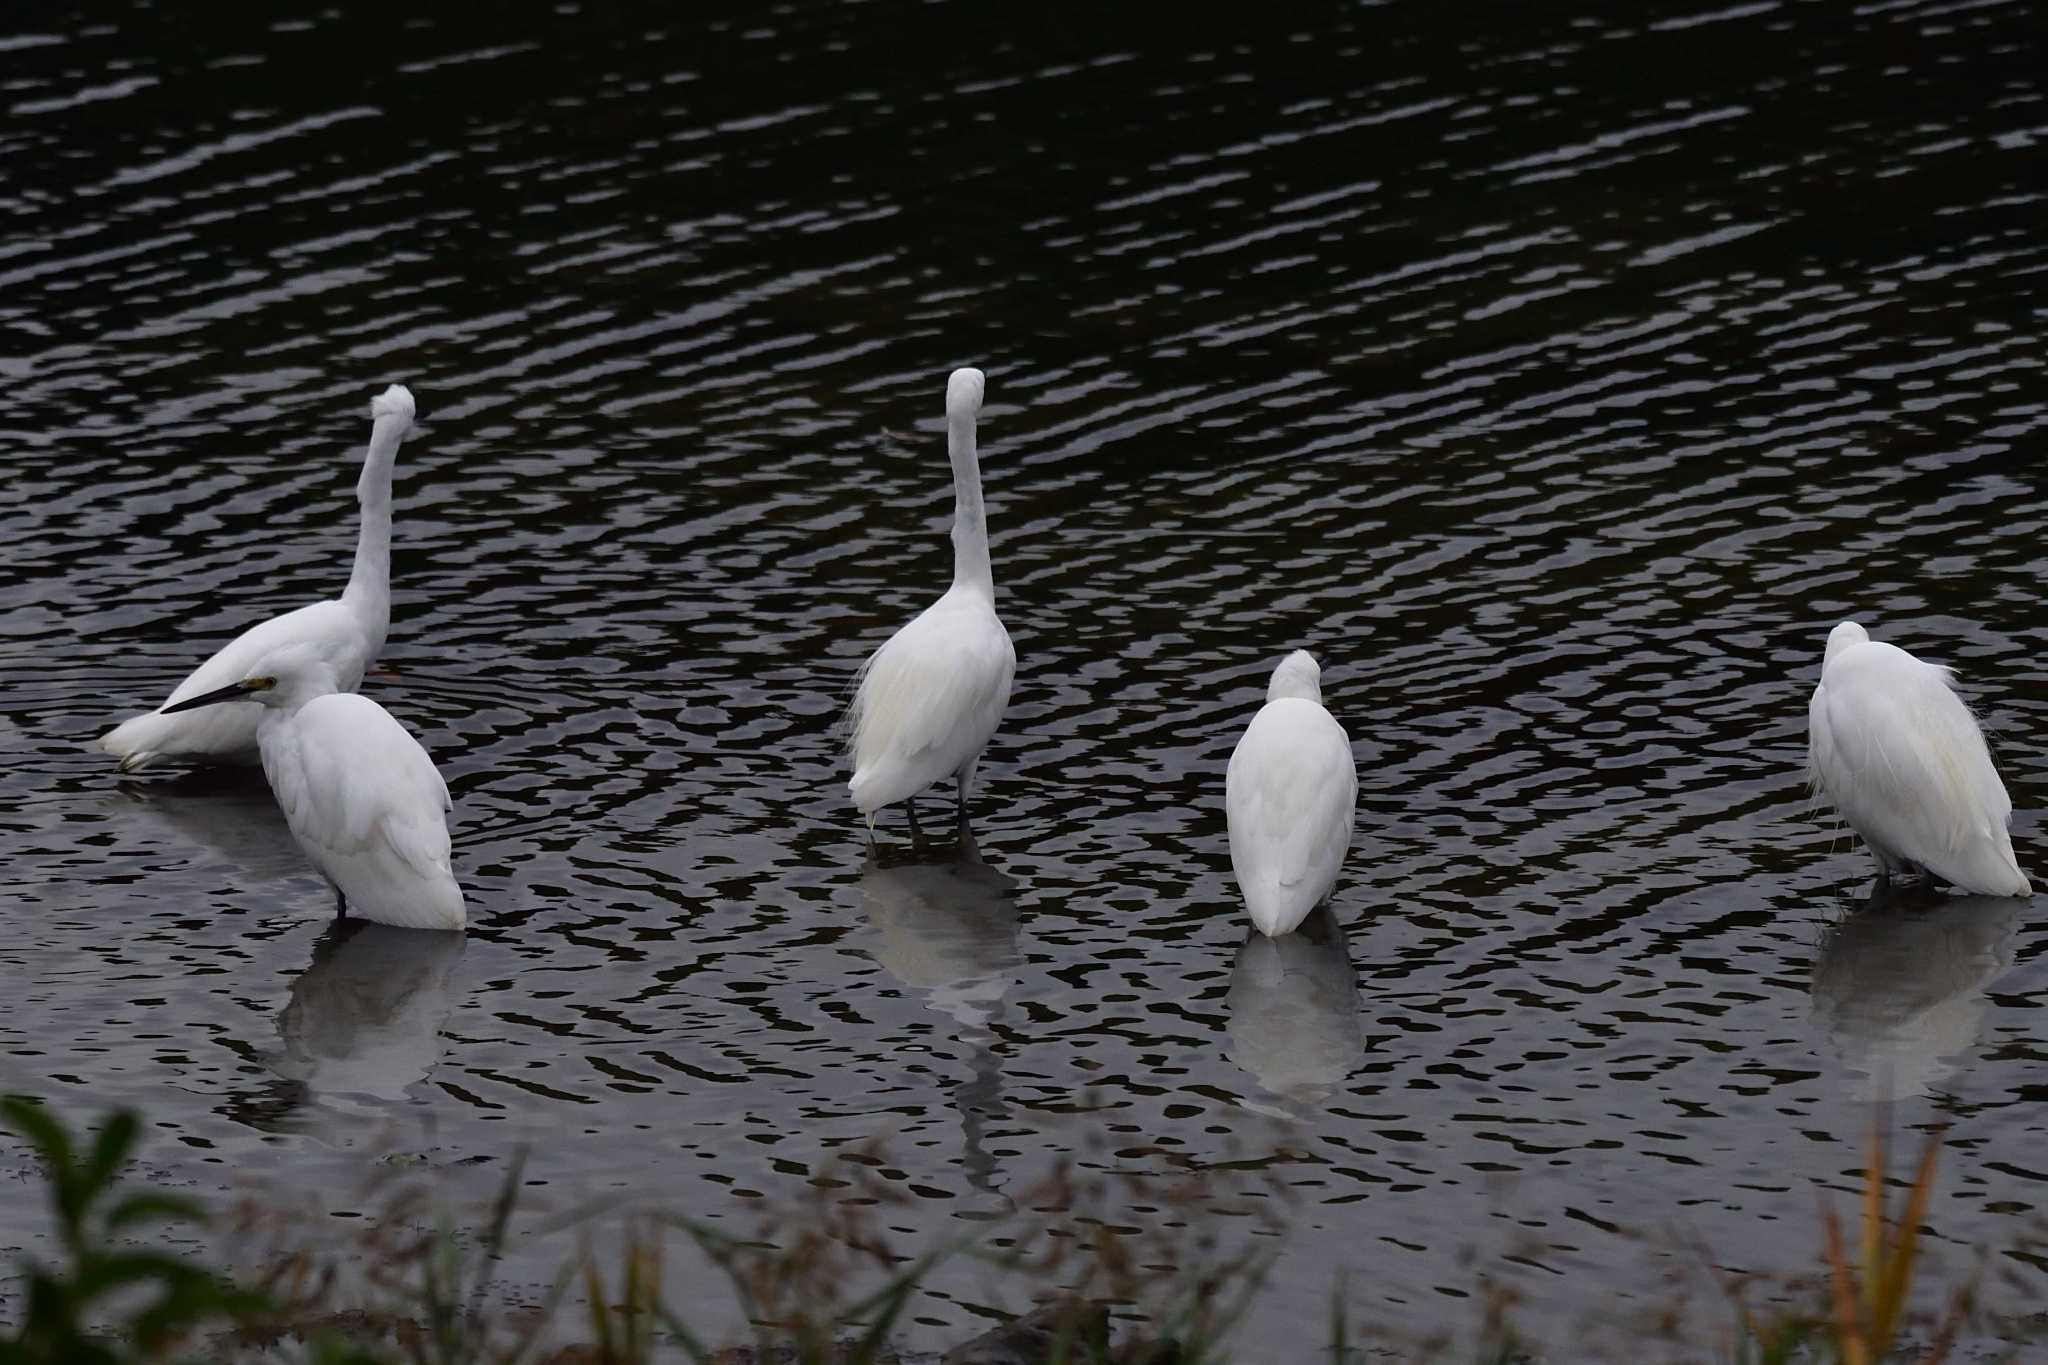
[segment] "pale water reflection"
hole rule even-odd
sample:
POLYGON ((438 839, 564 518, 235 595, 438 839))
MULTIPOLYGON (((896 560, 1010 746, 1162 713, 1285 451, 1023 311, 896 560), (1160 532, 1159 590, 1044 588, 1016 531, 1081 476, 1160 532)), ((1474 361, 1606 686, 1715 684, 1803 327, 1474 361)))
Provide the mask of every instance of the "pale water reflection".
POLYGON ((1989 1006, 1987 989, 2014 964, 2018 933, 2028 902, 2008 897, 1913 896, 1880 893, 1824 930, 1812 975, 1813 1016, 1835 1050, 1852 1092, 1875 1101, 1933 1093, 1978 1042, 1989 1006))
POLYGON ((247 768, 190 770, 164 780, 120 783, 106 797, 109 819, 127 827, 135 839, 163 843, 198 867, 211 867, 218 875, 239 883, 274 883, 312 876, 305 855, 295 841, 259 769, 247 768))
POLYGON ((959 844, 885 853, 872 849, 860 877, 861 903, 872 934, 863 945, 895 980, 923 992, 931 1005, 967 1028, 986 1029, 995 1008, 1015 982, 1019 965, 1017 883, 985 862, 971 836, 959 844))
POLYGON ((267 1060, 276 1075, 302 1085, 309 1098, 328 1105, 345 1105, 360 1099, 399 1101, 427 1076, 448 1049, 444 1031, 461 998, 460 966, 468 940, 463 933, 405 929, 344 920, 325 931, 315 943, 312 962, 294 982, 278 1023, 282 1049, 267 1060))
POLYGON ((969 1075, 953 1085, 950 1098, 960 1124, 963 1173, 971 1186, 986 1193, 998 1193, 997 1161, 986 1145, 989 1124, 1007 1119, 999 1046, 1005 997, 1016 984, 1021 964, 1016 882, 985 863, 971 832, 956 845, 929 845, 885 854, 879 846, 872 847, 859 881, 869 934, 863 945, 892 978, 920 993, 928 1006, 952 1020, 953 1042, 964 1052, 969 1075))
POLYGON ((1349 957, 1345 930, 1326 904, 1315 907, 1296 932, 1274 939, 1249 928, 1235 958, 1225 1005, 1228 1015, 1226 1054, 1271 1093, 1289 1101, 1313 1103, 1325 1099, 1364 1063, 1356 970, 1349 957))

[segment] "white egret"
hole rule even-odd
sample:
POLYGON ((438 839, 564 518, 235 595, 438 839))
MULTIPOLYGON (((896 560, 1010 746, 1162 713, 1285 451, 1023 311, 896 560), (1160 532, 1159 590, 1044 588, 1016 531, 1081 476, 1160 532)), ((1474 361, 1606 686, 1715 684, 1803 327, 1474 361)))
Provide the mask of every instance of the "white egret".
POLYGON ((1923 662, 1894 645, 1873 641, 1859 624, 1842 621, 1828 636, 1821 678, 1809 706, 1809 777, 1869 847, 1881 880, 1919 868, 1967 892, 2028 897, 2032 886, 2017 864, 2007 827, 2012 805, 1974 718, 1953 689, 1953 670, 1923 662))
POLYGON ((258 658, 249 676, 165 708, 171 714, 220 703, 238 703, 259 713, 256 731, 263 769, 294 838, 336 891, 338 919, 351 908, 368 921, 408 928, 455 930, 465 926, 464 897, 451 871, 447 788, 422 745, 377 702, 339 690, 333 666, 317 644, 300 641, 258 658))
MULTIPOLYGON (((877 811, 898 801, 912 801, 920 791, 950 775, 957 779, 957 823, 964 834, 976 764, 1006 709, 1015 670, 1015 648, 997 615, 976 447, 976 419, 984 393, 984 376, 978 369, 961 368, 950 375, 946 401, 949 452, 955 484, 954 579, 947 593, 883 644, 863 665, 846 719, 853 772, 848 789, 872 829, 877 811)), ((916 830, 914 803, 909 818, 916 830)))
POLYGON ((172 705, 251 675, 256 660, 274 650, 294 643, 313 646, 331 665, 339 690, 354 691, 385 643, 390 613, 389 564, 392 471, 396 453, 415 416, 415 401, 406 386, 393 385, 371 402, 372 434, 357 487, 361 519, 353 573, 342 597, 318 602, 263 621, 247 629, 195 669, 173 690, 162 709, 130 718, 99 739, 99 747, 119 758, 121 772, 132 772, 161 761, 250 763, 257 760, 256 716, 254 707, 225 707, 192 715, 172 714, 172 705))
POLYGON ((1226 777, 1226 810, 1233 868, 1253 924, 1268 937, 1290 933, 1330 892, 1349 848, 1355 811, 1356 772, 1348 735, 1321 703, 1319 666, 1309 652, 1296 650, 1275 668, 1264 704, 1233 751, 1226 777))

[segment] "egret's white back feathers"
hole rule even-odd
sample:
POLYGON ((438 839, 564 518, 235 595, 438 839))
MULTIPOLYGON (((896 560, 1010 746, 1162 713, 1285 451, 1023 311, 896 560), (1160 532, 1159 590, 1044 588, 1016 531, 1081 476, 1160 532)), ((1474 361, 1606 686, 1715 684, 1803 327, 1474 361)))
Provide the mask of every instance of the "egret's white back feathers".
POLYGON ((464 898, 451 869, 451 844, 444 813, 452 807, 445 783, 420 743, 379 704, 358 694, 331 692, 308 699, 293 712, 271 709, 259 727, 264 770, 294 835, 309 858, 346 898, 351 913, 374 922, 411 928, 460 929, 465 923, 464 898))
POLYGON ((2012 805, 1973 716, 1954 690, 1952 670, 1923 662, 1893 645, 1872 641, 1858 624, 1844 621, 1830 633, 1821 678, 1809 705, 1809 776, 1868 845, 1882 875, 1918 866, 1962 890, 1988 895, 2031 895, 2030 882, 2018 868, 2007 827, 2012 805))
POLYGON ((954 584, 938 601, 892 635, 863 665, 846 719, 853 774, 848 786, 857 807, 871 819, 879 809, 907 798, 951 774, 960 777, 963 802, 971 789, 974 766, 1006 710, 1015 670, 1014 648, 996 610, 975 442, 975 423, 985 385, 980 370, 960 369, 950 377, 947 396, 948 442, 955 483, 954 584))
POLYGON ((358 694, 337 692, 334 670, 316 645, 296 642, 262 656, 246 677, 193 700, 194 709, 242 708, 258 713, 256 734, 264 771, 294 839, 359 918, 400 927, 454 930, 465 926, 464 897, 453 876, 445 812, 451 807, 447 787, 419 742, 379 704, 358 694))
MULTIPOLYGON (((389 561, 391 476, 397 450, 414 419, 414 400, 405 386, 393 385, 371 403, 373 431, 357 488, 361 521, 353 574, 343 595, 264 620, 244 631, 189 674, 166 698, 165 706, 212 691, 250 675, 260 658, 287 645, 304 644, 316 650, 331 668, 338 688, 353 691, 382 648, 389 626, 389 561)), ((165 760, 247 763, 257 760, 257 711, 251 706, 225 705, 168 715, 153 711, 132 717, 99 739, 99 747, 119 758, 122 772, 134 771, 165 760)))
POLYGON ((1319 670, 1311 655, 1296 650, 1275 669, 1265 703, 1233 751, 1226 777, 1226 811, 1233 867, 1254 925, 1269 936, 1291 932, 1331 890, 1349 848, 1355 812, 1356 776, 1348 735, 1321 704, 1319 670))

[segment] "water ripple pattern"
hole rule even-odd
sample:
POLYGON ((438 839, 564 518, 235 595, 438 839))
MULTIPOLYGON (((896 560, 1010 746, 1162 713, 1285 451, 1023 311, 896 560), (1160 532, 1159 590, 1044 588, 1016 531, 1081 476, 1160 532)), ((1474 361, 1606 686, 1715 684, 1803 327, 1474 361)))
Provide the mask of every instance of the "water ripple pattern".
MULTIPOLYGON (((147 1108, 164 1172, 206 1188, 262 1175, 341 1190, 395 1141, 463 1159, 533 1148, 533 1179, 568 1196, 649 1190, 709 1218, 740 1217, 834 1149, 882 1138, 916 1232, 995 1210, 1054 1159, 1262 1163, 1292 1190, 1289 1272, 1259 1306, 1268 1332, 1324 1321, 1327 1267, 1353 1265, 1366 1317, 1416 1327, 1469 1317, 1476 1249, 1562 1323, 1656 1302, 1673 1261, 1640 1239, 1679 1222, 1738 1270, 1803 1265, 1815 1183, 1852 1186, 1874 1098, 1901 1128, 1950 1122, 1955 1154, 1928 1221, 1940 1248, 2013 1245, 2044 1211, 2041 934, 2024 904, 1852 918, 1869 864, 1805 793, 1803 715, 1828 627, 1843 617, 1961 671, 2012 791, 2021 865, 2048 876, 2048 656, 2042 30, 2025 0, 1495 7, 1240 8, 1161 29, 1138 7, 1067 25, 962 5, 800 3, 728 15, 572 4, 475 18, 349 0, 300 19, 145 7, 4 23, 0 134, 0 839, 0 1087, 147 1108), (411 955, 384 934, 341 935, 259 781, 209 775, 120 783, 87 742, 255 617, 340 590, 367 398, 394 380, 418 394, 423 428, 398 461, 393 631, 371 693, 418 731, 448 776, 475 929, 459 949, 411 955), (1012 710, 983 763, 974 860, 907 862, 893 813, 872 857, 844 790, 833 725, 859 660, 948 578, 941 396, 955 364, 988 371, 982 442, 999 600, 1020 658, 1012 710), (1247 943, 1222 831, 1222 768, 1279 655, 1304 645, 1322 658, 1326 701, 1358 744, 1361 826, 1334 902, 1295 943, 1247 943)), ((942 1284, 917 1331, 974 1320, 942 1284)), ((0 1242, 31 1236, 15 1200, 0 1242)))

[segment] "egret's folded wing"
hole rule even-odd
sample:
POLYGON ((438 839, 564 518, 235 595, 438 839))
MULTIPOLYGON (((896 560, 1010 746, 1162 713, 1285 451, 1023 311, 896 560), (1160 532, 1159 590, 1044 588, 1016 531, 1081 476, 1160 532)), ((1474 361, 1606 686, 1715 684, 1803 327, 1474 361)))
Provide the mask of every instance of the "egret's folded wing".
MULTIPOLYGON (((369 645, 355 616, 337 601, 324 601, 257 623, 227 643, 185 677, 166 698, 165 705, 214 691, 250 675, 257 664, 272 650, 293 643, 311 643, 333 667, 341 688, 349 691, 359 685, 369 645)), ((154 710, 130 718, 98 739, 99 747, 123 759, 123 770, 143 767, 160 757, 187 755, 229 756, 254 753, 258 709, 253 704, 214 706, 168 716, 154 710)))
POLYGON ((1248 849, 1257 849, 1261 870, 1284 887, 1334 876, 1348 848, 1353 828, 1356 787, 1355 766, 1346 732, 1321 707, 1310 701, 1290 700, 1264 708, 1232 761, 1226 784, 1229 823, 1248 849))
POLYGON ((948 629, 948 618, 926 615, 908 624, 873 656, 861 679, 853 746, 857 764, 885 752, 907 762, 957 738, 958 719, 968 716, 998 718, 1013 685, 1015 651, 1005 631, 991 614, 963 629, 948 629))
POLYGON ((299 762, 279 765, 270 774, 274 791, 296 834, 336 856, 359 856, 381 839, 419 871, 447 870, 450 847, 441 814, 450 805, 446 785, 420 743, 380 705, 356 694, 332 694, 314 699, 301 709, 291 732, 297 744, 299 762))
POLYGON ((326 599, 256 623, 231 640, 191 672, 168 696, 166 705, 216 690, 247 677, 266 654, 293 644, 311 645, 332 668, 343 691, 359 686, 366 643, 359 620, 340 601, 326 599))
POLYGON ((1951 686, 1947 670, 1925 665, 1913 670, 1891 670, 1877 686, 1849 678, 1816 694, 1815 752, 1837 802, 1883 821, 1900 847, 1954 852, 1973 837, 1997 837, 2010 813, 2010 800, 1994 769, 1977 724, 1951 686))

